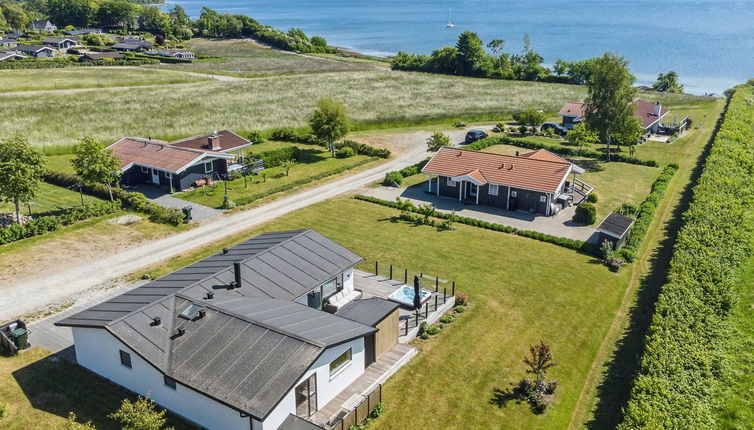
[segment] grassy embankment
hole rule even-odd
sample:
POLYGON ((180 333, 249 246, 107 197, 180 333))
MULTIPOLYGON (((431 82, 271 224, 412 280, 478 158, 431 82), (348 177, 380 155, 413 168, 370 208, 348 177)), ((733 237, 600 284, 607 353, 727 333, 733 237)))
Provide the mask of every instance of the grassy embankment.
MULTIPOLYGON (((98 67, 83 67, 80 68, 42 69, 26 70, 0 70, 0 93, 7 92, 54 90, 90 88, 124 87, 150 85, 164 85, 188 83, 205 81, 209 78, 187 74, 140 68, 98 67)), ((6 100, 2 100, 5 105, 6 100)))

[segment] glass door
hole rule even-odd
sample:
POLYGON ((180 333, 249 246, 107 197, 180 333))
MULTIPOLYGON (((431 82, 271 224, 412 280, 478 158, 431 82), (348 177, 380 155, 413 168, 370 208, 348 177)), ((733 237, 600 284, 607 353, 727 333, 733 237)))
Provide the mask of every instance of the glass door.
POLYGON ((295 391, 296 407, 296 415, 303 418, 307 418, 316 412, 317 408, 316 376, 315 373, 308 378, 296 387, 295 391))

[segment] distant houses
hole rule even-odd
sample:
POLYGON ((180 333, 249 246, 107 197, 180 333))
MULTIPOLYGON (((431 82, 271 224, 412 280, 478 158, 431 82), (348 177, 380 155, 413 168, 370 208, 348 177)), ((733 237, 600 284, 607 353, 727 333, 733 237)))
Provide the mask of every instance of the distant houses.
POLYGON ((63 34, 70 36, 83 36, 91 34, 101 34, 103 33, 102 29, 96 28, 86 28, 88 29, 84 29, 64 31, 63 34))
POLYGON ((153 46, 152 42, 147 41, 143 39, 130 38, 124 38, 117 43, 110 47, 113 49, 122 52, 139 52, 143 51, 148 50, 153 46))
POLYGON ((57 31, 57 27, 48 20, 34 20, 29 27, 29 30, 35 30, 45 32, 53 32, 57 31))
POLYGON ((43 45, 51 47, 56 49, 65 50, 79 45, 80 40, 75 37, 48 37, 43 40, 43 45))
POLYGON ((19 45, 14 49, 17 53, 28 56, 38 58, 46 58, 55 56, 56 50, 48 46, 38 45, 19 45))
POLYGON ((162 49, 158 50, 153 50, 146 52, 147 54, 169 58, 186 59, 195 59, 195 55, 192 51, 176 49, 162 49))
POLYGON ((99 61, 109 59, 115 60, 119 60, 123 58, 123 55, 119 52, 86 52, 81 56, 80 61, 85 62, 99 61))
POLYGON ((21 60, 26 58, 25 56, 17 53, 18 52, 12 51, 0 51, 0 61, 1 61, 21 60))
MULTIPOLYGON (((654 103, 646 101, 637 97, 632 103, 635 111, 635 115, 641 120, 641 124, 645 131, 655 133, 660 127, 662 118, 668 115, 670 111, 666 109, 658 102, 654 103)), ((562 125, 569 130, 579 123, 586 120, 586 104, 579 102, 567 102, 560 110, 558 115, 562 117, 562 125)))
POLYGON ((17 40, 3 37, 0 37, 0 48, 15 48, 18 44, 17 40))

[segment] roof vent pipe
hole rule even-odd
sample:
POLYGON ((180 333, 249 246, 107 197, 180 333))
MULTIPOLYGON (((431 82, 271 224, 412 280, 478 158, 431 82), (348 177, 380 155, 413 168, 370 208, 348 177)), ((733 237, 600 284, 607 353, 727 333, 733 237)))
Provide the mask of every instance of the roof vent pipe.
POLYGON ((518 157, 519 156, 519 152, 517 149, 515 152, 515 156, 518 157))
POLYGON ((205 299, 209 300, 213 299, 214 295, 214 293, 212 292, 207 292, 205 298, 205 299))
POLYGON ((159 317, 154 317, 152 320, 151 326, 160 326, 161 324, 161 318, 159 317))
POLYGON ((234 288, 241 288, 242 284, 241 273, 241 263, 239 262, 234 262, 234 288))
POLYGON ((228 248, 223 248, 222 250, 222 254, 224 255, 228 254, 229 251, 228 248))
POLYGON ((178 328, 177 331, 177 335, 180 336, 184 335, 185 333, 185 328, 178 328))

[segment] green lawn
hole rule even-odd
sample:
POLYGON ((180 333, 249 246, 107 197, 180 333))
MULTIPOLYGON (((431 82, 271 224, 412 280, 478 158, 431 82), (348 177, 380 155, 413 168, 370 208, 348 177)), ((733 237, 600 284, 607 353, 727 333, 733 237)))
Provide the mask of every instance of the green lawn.
MULTIPOLYGON (((40 348, 33 348, 13 357, 0 356, 0 404, 4 403, 9 406, 5 417, 0 418, 0 428, 5 430, 52 429, 64 428, 68 412, 75 412, 79 422, 91 420, 99 430, 120 429, 120 425, 105 416, 118 409, 122 400, 136 398, 133 394, 74 364, 51 357, 50 353, 40 348)), ((177 419, 171 418, 168 423, 178 429, 187 429, 194 428, 177 419)))
POLYGON ((74 154, 65 154, 61 155, 55 155, 47 156, 47 163, 46 168, 52 171, 63 172, 71 174, 75 174, 74 168, 71 164, 71 160, 74 158, 74 154))
MULTIPOLYGON (((599 199, 595 206, 597 210, 597 222, 599 222, 612 211, 616 210, 623 203, 640 204, 649 192, 651 184, 660 173, 661 169, 624 163, 608 163, 585 157, 568 157, 568 159, 586 170, 586 174, 578 175, 577 178, 593 186, 599 199)), ((524 153, 532 150, 508 145, 496 145, 487 148, 483 151, 513 155, 517 151, 524 153)))
MULTIPOLYGON (((64 209, 81 205, 81 198, 79 192, 77 191, 42 182, 39 190, 34 200, 31 204, 31 210, 34 215, 43 215, 58 212, 64 209)), ((6 202, 0 202, 0 213, 15 211, 14 204, 6 202)), ((84 203, 101 201, 101 199, 84 194, 84 203)), ((21 209, 22 215, 28 215, 28 207, 24 204, 21 209)))
POLYGON ((196 60, 191 63, 162 64, 156 67, 163 69, 178 70, 226 75, 249 78, 254 77, 287 74, 295 74, 362 70, 372 68, 372 62, 363 61, 359 62, 328 58, 315 58, 311 56, 303 56, 267 48, 253 42, 238 40, 217 40, 195 39, 185 44, 188 48, 199 54, 218 58, 196 60))
POLYGON ((149 85, 164 85, 204 81, 208 79, 203 77, 180 73, 174 73, 151 69, 111 67, 72 67, 68 68, 34 69, 31 75, 29 70, 0 70, 0 93, 5 92, 51 90, 86 88, 98 88, 149 85))
POLYGON ((248 177, 245 188, 243 177, 225 183, 216 183, 210 186, 176 194, 176 197, 208 206, 218 208, 222 205, 226 186, 229 198, 242 204, 246 204, 263 197, 281 187, 301 181, 309 182, 314 181, 316 176, 332 172, 336 174, 339 169, 348 169, 356 167, 367 161, 369 157, 362 155, 356 155, 345 159, 333 158, 328 151, 324 150, 321 146, 275 142, 267 142, 259 145, 254 145, 247 153, 257 153, 287 146, 296 145, 300 150, 300 157, 298 163, 291 168, 286 177, 285 170, 282 166, 265 169, 260 174, 248 177))

